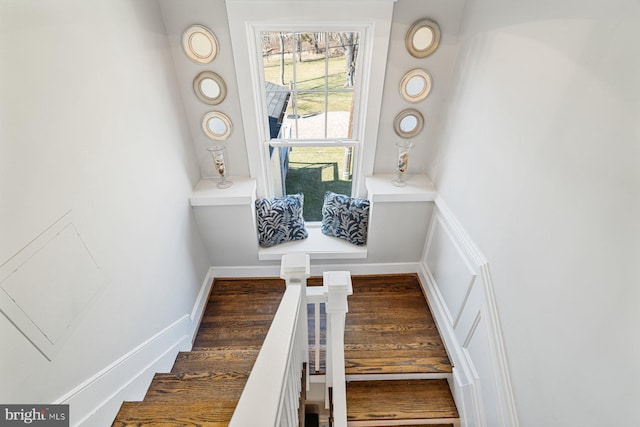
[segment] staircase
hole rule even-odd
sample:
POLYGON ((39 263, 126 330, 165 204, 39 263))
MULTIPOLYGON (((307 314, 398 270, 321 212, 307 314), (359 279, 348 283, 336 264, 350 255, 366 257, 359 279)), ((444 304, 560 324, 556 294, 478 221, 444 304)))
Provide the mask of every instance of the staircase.
MULTIPOLYGON (((406 426, 429 425, 444 426, 459 425, 458 415, 446 380, 451 374, 451 365, 422 293, 417 275, 352 276, 354 294, 349 297, 345 329, 345 358, 347 381, 347 417, 349 426, 406 426)), ((276 279, 216 279, 192 352, 180 352, 170 373, 156 374, 143 401, 123 403, 113 426, 170 426, 199 425, 215 427, 228 425, 285 290, 284 280, 276 279)), ((318 279, 312 278, 308 284, 320 284, 318 279)))
POLYGON ((284 281, 277 279, 244 280, 216 279, 192 352, 180 352, 170 373, 156 374, 143 401, 139 402, 124 402, 112 426, 169 426, 204 425, 212 427, 227 426, 230 420, 279 304, 285 289, 284 281))
POLYGON ((358 276, 352 277, 353 295, 349 297, 349 311, 346 316, 345 333, 345 362, 347 381, 347 418, 349 426, 438 425, 446 426, 459 425, 459 416, 446 379, 451 376, 452 367, 428 307, 417 276, 411 275, 358 276))

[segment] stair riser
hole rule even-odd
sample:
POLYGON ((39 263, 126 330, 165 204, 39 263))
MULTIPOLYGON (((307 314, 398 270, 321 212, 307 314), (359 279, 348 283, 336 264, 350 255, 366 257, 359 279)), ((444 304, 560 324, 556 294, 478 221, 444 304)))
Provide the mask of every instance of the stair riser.
POLYGON ((363 381, 382 381, 405 380, 429 380, 444 379, 449 382, 452 381, 453 376, 449 373, 420 373, 416 374, 362 374, 346 375, 346 382, 363 381))
POLYGON ((454 420, 448 419, 427 419, 423 420, 411 420, 406 422, 401 420, 397 421, 369 421, 347 422, 347 427, 390 427, 394 426, 415 427, 425 426, 436 427, 459 427, 460 423, 459 419, 454 420))

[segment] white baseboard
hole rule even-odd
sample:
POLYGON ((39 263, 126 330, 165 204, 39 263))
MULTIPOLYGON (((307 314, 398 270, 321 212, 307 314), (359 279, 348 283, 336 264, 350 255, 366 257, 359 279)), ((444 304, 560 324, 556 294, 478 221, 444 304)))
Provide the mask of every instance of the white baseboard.
POLYGON ((196 337, 209 297, 215 276, 213 268, 210 268, 202 284, 190 317, 192 323, 191 344, 195 341, 196 337))
MULTIPOLYGON (((420 263, 416 262, 396 263, 359 263, 356 261, 346 264, 342 263, 317 263, 312 260, 311 265, 311 272, 312 276, 322 276, 324 271, 350 271, 352 275, 386 274, 417 273, 420 263)), ((280 265, 256 266, 216 267, 211 267, 211 277, 239 278, 242 277, 279 277, 280 273, 280 265)))
POLYGON ((155 373, 160 372, 168 372, 171 368, 178 352, 190 350, 206 306, 213 279, 213 269, 210 269, 204 279, 190 315, 186 314, 115 361, 55 401, 56 404, 69 404, 71 408, 71 426, 99 426, 111 424, 123 401, 137 401, 143 398, 155 373))
POLYGON ((189 316, 185 315, 158 333, 124 355, 100 371, 54 402, 56 404, 69 404, 71 408, 71 426, 109 425, 113 420, 123 400, 139 400, 143 397, 152 378, 155 373, 169 370, 178 352, 189 346, 189 331, 191 324, 189 316))

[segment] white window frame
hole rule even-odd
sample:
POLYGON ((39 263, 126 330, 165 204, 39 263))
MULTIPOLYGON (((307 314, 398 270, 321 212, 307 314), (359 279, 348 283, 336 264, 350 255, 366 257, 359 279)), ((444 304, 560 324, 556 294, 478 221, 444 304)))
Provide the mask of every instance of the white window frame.
POLYGON ((362 165, 362 155, 364 143, 362 138, 367 108, 366 98, 363 93, 363 89, 367 87, 371 72, 372 40, 373 29, 371 24, 342 22, 338 24, 327 22, 301 22, 293 24, 275 24, 251 23, 247 24, 249 47, 252 57, 250 61, 254 95, 256 104, 257 126, 259 144, 256 148, 260 151, 261 174, 265 182, 264 191, 266 197, 274 197, 274 184, 270 169, 269 147, 320 146, 334 146, 353 147, 352 188, 352 195, 358 195, 358 189, 364 180, 362 165), (271 139, 267 132, 268 124, 266 105, 264 73, 262 66, 262 32, 359 32, 359 48, 356 66, 356 75, 354 99, 354 110, 351 139, 293 140, 285 140, 271 139))
MULTIPOLYGON (((267 197, 267 180, 264 166, 263 153, 258 144, 260 140, 257 104, 262 101, 255 90, 256 84, 253 80, 256 72, 254 27, 276 27, 269 24, 299 24, 307 28, 318 26, 325 28, 366 28, 366 44, 360 44, 360 53, 364 55, 365 61, 361 67, 361 91, 363 108, 359 111, 360 129, 364 132, 358 136, 364 143, 360 145, 359 156, 354 166, 353 187, 355 197, 366 197, 367 193, 364 177, 371 176, 377 163, 386 164, 387 159, 377 159, 379 151, 383 152, 387 149, 378 144, 387 146, 390 141, 379 141, 379 130, 381 126, 391 126, 392 118, 381 117, 385 78, 395 0, 328 0, 320 4, 315 0, 225 0, 228 21, 231 51, 221 50, 218 61, 233 60, 239 104, 225 101, 224 107, 234 117, 242 117, 234 123, 235 131, 227 145, 231 167, 237 162, 248 166, 250 176, 256 180, 256 197, 267 197)), ((223 40, 224 31, 218 35, 223 40)), ((229 92, 233 92, 233 87, 228 87, 229 92)))

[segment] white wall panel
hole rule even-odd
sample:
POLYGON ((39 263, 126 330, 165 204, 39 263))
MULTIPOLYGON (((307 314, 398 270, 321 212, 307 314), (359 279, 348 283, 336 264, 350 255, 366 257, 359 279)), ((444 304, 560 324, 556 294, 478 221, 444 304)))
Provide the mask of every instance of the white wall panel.
POLYGON ((463 346, 466 350, 473 368, 478 375, 479 389, 479 399, 481 399, 482 413, 484 416, 484 425, 497 427, 502 426, 509 427, 503 423, 500 414, 500 409, 498 405, 497 391, 495 381, 496 373, 492 361, 492 351, 486 323, 480 314, 476 319, 466 341, 463 346))
POLYGON ((482 277, 479 276, 475 285, 470 291, 463 311, 461 311, 460 316, 457 323, 454 327, 455 334, 458 342, 463 344, 467 342, 472 334, 473 330, 482 310, 484 295, 482 277))
POLYGON ((367 245, 369 262, 417 262, 420 257, 428 229, 428 223, 434 208, 434 202, 374 202, 371 208, 368 240, 367 245))
POLYGON ((104 281, 104 276, 71 221, 71 212, 49 228, 0 267, 0 288, 6 295, 0 295, 0 309, 37 349, 50 359, 73 329, 99 290, 104 281))
POLYGON ((518 423, 508 370, 505 361, 500 322, 493 304, 493 294, 488 265, 482 255, 451 213, 439 196, 436 200, 436 208, 429 230, 422 261, 422 274, 428 301, 456 370, 453 386, 456 402, 465 426, 494 427, 516 427, 518 423))
POLYGON ((440 217, 436 215, 432 231, 429 237, 429 249, 426 254, 427 265, 444 299, 451 318, 451 322, 454 328, 462 312, 463 306, 476 278, 476 274, 463 255, 460 248, 456 244, 451 234, 441 221, 440 217))

